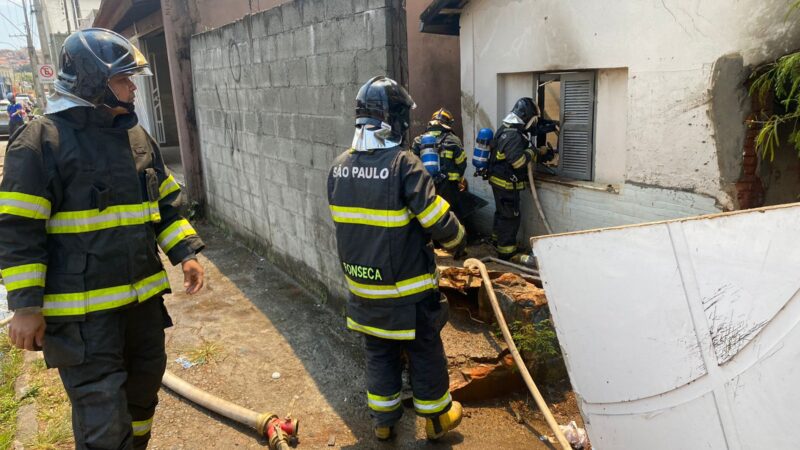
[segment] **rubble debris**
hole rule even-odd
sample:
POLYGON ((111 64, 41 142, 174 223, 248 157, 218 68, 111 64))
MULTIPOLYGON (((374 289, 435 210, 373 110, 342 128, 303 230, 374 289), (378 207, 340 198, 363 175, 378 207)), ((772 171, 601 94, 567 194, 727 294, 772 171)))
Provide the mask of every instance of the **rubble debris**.
POLYGON ((486 364, 460 369, 451 375, 450 390, 452 396, 455 400, 465 402, 476 401, 499 397, 518 390, 525 386, 510 354, 507 354, 494 365, 486 364))
POLYGON ((571 421, 568 425, 559 425, 559 426, 567 440, 574 449, 583 449, 588 447, 589 443, 588 437, 586 431, 582 428, 578 427, 575 421, 571 421))

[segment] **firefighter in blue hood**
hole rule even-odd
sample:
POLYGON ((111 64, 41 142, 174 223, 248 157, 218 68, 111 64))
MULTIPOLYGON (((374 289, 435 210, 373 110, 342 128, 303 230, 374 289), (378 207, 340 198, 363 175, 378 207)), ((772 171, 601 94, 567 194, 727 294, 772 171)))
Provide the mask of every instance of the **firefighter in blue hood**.
POLYGON ((415 105, 405 89, 389 78, 376 76, 361 87, 356 100, 356 128, 352 147, 335 159, 328 180, 328 198, 336 232, 338 250, 347 285, 351 293, 347 306, 347 328, 364 334, 367 359, 367 401, 374 421, 376 438, 383 440, 393 437, 393 427, 403 414, 401 399, 402 353, 408 354, 415 412, 426 419, 426 434, 429 439, 439 439, 461 422, 461 405, 450 398, 446 359, 439 331, 447 321, 447 304, 438 290, 438 279, 431 238, 458 256, 463 253, 466 233, 446 201, 436 193, 433 181, 420 160, 404 146, 410 111, 415 105))
POLYGON ((75 446, 79 449, 143 449, 147 446, 166 362, 164 328, 172 324, 161 297, 172 290, 158 254, 159 246, 173 265, 182 264, 186 293, 193 294, 203 287, 203 270, 194 257, 204 246, 191 224, 180 216, 181 189, 165 167, 158 146, 138 123, 133 108, 135 86, 130 76, 150 73, 144 56, 126 38, 105 29, 86 29, 74 33, 66 39, 60 53, 60 69, 45 117, 25 125, 9 143, 0 190, 0 268, 8 294, 9 306, 15 313, 9 327, 9 337, 16 346, 29 350, 42 348, 47 367, 57 368, 71 403, 75 446))

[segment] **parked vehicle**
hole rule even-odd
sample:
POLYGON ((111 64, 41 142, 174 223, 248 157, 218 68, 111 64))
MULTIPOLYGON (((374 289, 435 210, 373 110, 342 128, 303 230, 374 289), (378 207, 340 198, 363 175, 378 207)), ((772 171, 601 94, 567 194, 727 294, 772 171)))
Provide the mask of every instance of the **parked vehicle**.
POLYGON ((10 103, 4 99, 0 101, 0 135, 9 135, 9 117, 6 109, 10 103))

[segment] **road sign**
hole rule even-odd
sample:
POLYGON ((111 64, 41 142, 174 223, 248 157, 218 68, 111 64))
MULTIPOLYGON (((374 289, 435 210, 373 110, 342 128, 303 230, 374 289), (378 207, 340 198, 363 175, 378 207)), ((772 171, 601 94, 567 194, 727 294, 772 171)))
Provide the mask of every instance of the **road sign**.
POLYGON ((55 81, 56 75, 55 68, 53 64, 43 64, 38 66, 37 74, 40 82, 45 83, 51 83, 55 81))

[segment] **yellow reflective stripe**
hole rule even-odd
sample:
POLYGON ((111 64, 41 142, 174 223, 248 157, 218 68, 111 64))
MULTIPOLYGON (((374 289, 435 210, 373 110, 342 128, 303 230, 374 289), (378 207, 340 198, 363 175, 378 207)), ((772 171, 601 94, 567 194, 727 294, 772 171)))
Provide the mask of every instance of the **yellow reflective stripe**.
POLYGON ((197 234, 194 229, 186 219, 178 219, 160 233, 157 238, 160 246, 164 252, 168 252, 176 245, 185 238, 197 234))
POLYGON ((389 228, 394 227, 401 227, 407 225, 411 220, 414 217, 407 208, 396 210, 385 210, 331 205, 330 208, 334 222, 339 223, 357 224, 389 228))
POLYGON ((451 159, 453 158, 453 151, 451 150, 443 150, 440 155, 441 155, 442 158, 446 158, 451 159))
POLYGON ((462 153, 460 156, 455 159, 455 163, 458 164, 460 164, 466 161, 467 155, 466 157, 466 153, 462 153))
POLYGON ((147 434, 151 431, 153 419, 152 417, 148 419, 143 421, 132 421, 132 428, 134 436, 143 436, 147 434))
POLYGON ((498 253, 507 254, 513 253, 517 250, 517 246, 515 245, 511 245, 513 246, 497 246, 496 249, 498 253))
POLYGON ((515 169, 520 169, 518 168, 524 167, 527 162, 527 160, 525 156, 524 155, 522 156, 512 163, 512 167, 515 169))
POLYGON ((380 396, 367 392, 368 400, 368 405, 372 410, 380 412, 387 412, 395 410, 401 406, 400 392, 397 393, 390 396, 380 396))
POLYGON ((159 190, 159 195, 160 199, 163 199, 172 193, 180 190, 180 186, 175 179, 171 173, 165 181, 161 183, 159 190))
POLYGON ((512 190, 516 189, 521 190, 525 188, 525 182, 517 182, 516 185, 513 182, 507 181, 495 176, 490 176, 489 183, 507 190, 512 190))
POLYGON ((413 400, 415 411, 419 413, 430 414, 434 414, 440 412, 446 408, 452 401, 451 395, 448 391, 445 395, 438 399, 434 400, 421 400, 414 397, 413 400))
POLYGON ((42 197, 16 192, 0 192, 0 214, 9 214, 34 219, 49 219, 51 212, 51 205, 50 201, 42 197))
POLYGON ((460 181, 462 177, 461 176, 459 173, 452 172, 454 173, 448 173, 448 180, 453 181, 460 181))
POLYGON ((167 274, 162 270, 151 276, 137 282, 132 285, 125 285, 93 290, 84 292, 57 294, 44 294, 43 315, 48 316, 66 316, 83 315, 93 312, 112 309, 132 303, 145 301, 170 288, 167 274))
POLYGON ((447 249, 451 249, 457 246, 461 242, 465 235, 465 228, 459 223, 458 231, 456 235, 452 240, 445 242, 440 243, 447 249))
POLYGON ((440 218, 448 212, 451 205, 441 197, 437 195, 434 201, 419 214, 418 219, 421 225, 425 228, 429 228, 438 222, 440 218))
POLYGON ((347 320, 347 327, 352 330, 357 331, 377 337, 395 340, 411 340, 415 339, 415 329, 407 330, 386 330, 375 327, 366 326, 355 322, 352 318, 348 317, 347 320))
POLYGON ((52 234, 65 234, 89 232, 124 226, 140 225, 150 221, 155 222, 161 221, 157 202, 145 202, 141 204, 113 205, 101 211, 97 209, 78 211, 68 211, 55 213, 47 223, 47 233, 52 234))
POLYGON ((39 263, 16 266, 7 268, 0 271, 6 288, 8 292, 28 287, 44 287, 46 274, 47 266, 39 263))
POLYGON ((416 277, 398 282, 393 285, 374 285, 359 283, 346 276, 346 279, 350 292, 360 297, 372 299, 386 299, 404 297, 409 296, 435 288, 437 284, 435 275, 429 274, 425 274, 416 277))
POLYGON ((499 150, 496 154, 496 159, 499 160, 505 160, 506 158, 505 154, 503 152, 499 152, 499 150))

